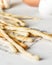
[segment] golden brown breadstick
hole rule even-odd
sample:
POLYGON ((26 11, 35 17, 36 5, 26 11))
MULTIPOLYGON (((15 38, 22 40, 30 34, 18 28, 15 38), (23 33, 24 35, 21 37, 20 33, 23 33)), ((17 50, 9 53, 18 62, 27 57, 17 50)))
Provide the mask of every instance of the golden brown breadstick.
POLYGON ((48 34, 51 36, 52 36, 52 34, 48 34))
POLYGON ((19 24, 14 22, 14 21, 8 19, 8 20, 4 18, 2 19, 0 19, 0 22, 7 24, 7 25, 10 24, 17 26, 21 26, 19 24))
POLYGON ((52 37, 48 34, 46 34, 40 31, 29 28, 23 27, 13 27, 15 28, 11 27, 6 27, 6 29, 16 30, 20 31, 18 30, 22 31, 29 32, 35 36, 35 34, 39 36, 44 38, 45 39, 51 40, 52 42, 52 37))
POLYGON ((35 40, 33 38, 29 37, 28 37, 17 35, 17 31, 16 33, 13 31, 9 31, 7 32, 10 36, 14 37, 19 40, 23 42, 26 42, 24 41, 29 42, 33 42, 35 40))
POLYGON ((25 49, 29 48, 28 47, 27 45, 19 41, 16 37, 12 32, 6 30, 6 33, 18 44, 25 49))
POLYGON ((17 39, 23 42, 25 41, 28 42, 33 42, 35 40, 33 38, 21 36, 15 36, 17 39))
MULTIPOLYGON (((17 50, 14 45, 12 45, 8 40, 10 48, 12 52, 16 53, 17 51, 17 50)), ((0 34, 2 34, 2 38, 3 36, 6 40, 7 39, 6 36, 7 36, 1 28, 0 30, 0 34)))
POLYGON ((13 21, 10 22, 14 21, 12 22, 15 22, 17 24, 18 23, 22 26, 26 26, 26 23, 25 22, 20 20, 13 17, 8 16, 4 15, 1 13, 0 12, 0 16, 5 17, 3 18, 7 18, 13 21))
MULTIPOLYGON (((12 27, 17 27, 11 24, 6 22, 7 21, 0 20, 0 27, 1 29, 5 29, 5 26, 9 27, 7 26, 12 27)), ((27 36, 29 36, 29 33, 27 32, 25 32, 13 30, 11 31, 10 29, 11 33, 12 31, 18 35, 27 36)))
POLYGON ((33 30, 33 29, 20 27, 20 28, 17 29, 20 30, 27 31, 34 35, 35 34, 44 38, 45 39, 51 40, 52 42, 52 37, 48 34, 46 34, 37 30, 33 30))
POLYGON ((0 22, 4 24, 7 24, 4 20, 0 19, 0 22))
POLYGON ((14 41, 26 50, 27 48, 28 50, 28 46, 25 44, 21 42, 14 37, 10 36, 14 41))
MULTIPOLYGON (((28 32, 30 31, 25 31, 18 29, 20 30, 16 30, 19 28, 15 26, 13 26, 8 24, 8 25, 3 28, 13 31, 14 29, 15 31, 13 32, 17 32, 15 33, 20 35, 27 36, 33 36, 33 35, 28 32)), ((38 36, 39 35, 34 34, 34 36, 38 36)))
POLYGON ((36 20, 40 20, 40 18, 36 17, 26 16, 22 16, 10 14, 5 12, 0 12, 4 15, 9 16, 16 18, 22 19, 22 20, 26 19, 30 20, 28 19, 36 20))
POLYGON ((19 16, 8 13, 4 12, 1 12, 2 15, 10 16, 16 18, 21 18, 32 19, 34 17, 26 16, 19 16))
POLYGON ((15 32, 13 29, 13 32, 17 35, 19 35, 27 37, 30 35, 28 32, 19 31, 15 30, 15 32))
POLYGON ((20 51, 18 52, 20 52, 25 56, 29 58, 34 61, 41 59, 40 58, 38 55, 33 55, 26 51, 19 45, 14 42, 11 38, 10 39, 8 35, 6 35, 6 33, 1 29, 0 28, 0 33, 2 33, 5 38, 13 45, 20 51))

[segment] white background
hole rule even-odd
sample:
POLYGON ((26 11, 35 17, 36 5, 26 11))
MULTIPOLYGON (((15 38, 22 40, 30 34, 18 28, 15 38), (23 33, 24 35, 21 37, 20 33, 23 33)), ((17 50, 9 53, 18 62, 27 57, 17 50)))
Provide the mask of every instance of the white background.
MULTIPOLYGON (((17 55, 13 54, 10 54, 0 50, 0 65, 52 65, 52 42, 51 42, 47 40, 41 39, 43 40, 41 40, 38 42, 34 43, 34 44, 29 51, 32 53, 39 55, 41 55, 39 56, 43 59, 39 61, 34 62, 36 61, 32 62, 31 61, 26 59, 25 57, 21 56, 21 54, 17 55)), ((51 20, 52 17, 46 18, 47 19, 40 17, 38 10, 38 8, 36 8, 30 7, 26 5, 23 3, 18 3, 20 2, 22 1, 14 0, 12 1, 19 4, 16 5, 7 10, 6 11, 10 13, 17 14, 15 15, 20 15, 25 16, 23 15, 28 16, 36 17, 34 16, 41 18, 37 20, 30 20, 26 21, 29 25, 30 27, 38 29, 44 31, 50 32, 51 34, 52 30, 52 18, 51 20)), ((1 43, 1 42, 0 41, 0 43, 1 43)))

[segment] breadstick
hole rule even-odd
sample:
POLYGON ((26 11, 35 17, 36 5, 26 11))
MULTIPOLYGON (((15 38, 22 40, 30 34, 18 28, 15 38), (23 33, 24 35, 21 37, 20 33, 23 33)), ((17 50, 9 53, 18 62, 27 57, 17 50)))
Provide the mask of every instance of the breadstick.
POLYGON ((19 28, 15 27, 8 27, 7 29, 17 30, 16 29, 19 31, 20 30, 21 31, 25 30, 23 31, 28 32, 29 32, 35 36, 35 34, 44 38, 45 36, 46 39, 50 39, 51 41, 52 36, 51 38, 49 34, 46 34, 42 32, 36 30, 28 29, 30 28, 18 27, 19 28), (23 30, 21 30, 21 29, 22 29, 23 30))
POLYGON ((13 21, 10 22, 14 21, 17 25, 18 22, 21 26, 26 26, 26 23, 25 22, 20 20, 13 17, 8 16, 4 15, 1 13, 0 12, 0 16, 5 17, 3 18, 7 18, 13 21))
POLYGON ((25 41, 26 42, 33 42, 35 40, 33 38, 21 36, 15 36, 17 39, 23 42, 25 41))
POLYGON ((25 44, 21 42, 14 37, 11 36, 13 35, 9 36, 18 44, 26 50, 27 48, 28 50, 28 46, 25 44))
POLYGON ((28 42, 33 42, 35 40, 32 38, 23 36, 17 35, 17 31, 15 34, 13 31, 8 31, 8 34, 13 37, 14 37, 19 40, 23 42, 25 41, 28 42))
POLYGON ((33 30, 33 29, 20 27, 21 28, 17 28, 20 30, 27 31, 34 35, 35 34, 44 38, 45 39, 51 40, 52 42, 52 37, 48 34, 46 34, 37 30, 33 30))
POLYGON ((32 17, 28 16, 19 16, 8 13, 4 12, 1 12, 2 15, 4 15, 16 18, 21 18, 32 19, 32 17))
POLYGON ((5 38, 13 45, 20 51, 18 52, 21 52, 24 56, 29 57, 31 60, 35 61, 40 59, 41 58, 37 55, 33 55, 26 51, 19 45, 14 42, 11 38, 8 37, 10 36, 6 35, 6 33, 1 29, 0 28, 0 33, 2 33, 5 38))
POLYGON ((48 34, 51 36, 52 36, 52 34, 48 34))
POLYGON ((13 22, 15 21, 9 20, 4 20, 8 25, 12 25, 13 27, 13 25, 17 27, 21 25, 20 24, 13 22))
POLYGON ((22 31, 29 32, 35 36, 35 34, 39 36, 44 38, 45 39, 51 40, 52 42, 52 37, 48 34, 46 34, 40 31, 29 28, 23 27, 14 27, 16 28, 10 27, 11 28, 6 27, 7 29, 16 30, 20 31, 18 30, 22 31))
POLYGON ((51 33, 43 32, 43 33, 47 35, 47 34, 51 36, 52 36, 52 34, 51 33))
POLYGON ((0 18, 0 22, 4 24, 6 24, 6 22, 1 19, 0 18))
POLYGON ((13 45, 12 47, 12 43, 11 45, 10 42, 9 42, 2 36, 1 35, 3 34, 0 33, 1 34, 0 37, 0 47, 1 51, 2 49, 7 51, 8 52, 13 53, 18 53, 19 52, 13 45), (14 48, 15 48, 17 52, 14 52, 13 49, 14 48), (6 48, 3 48, 4 47, 6 48))
POLYGON ((17 31, 12 31, 17 35, 19 35, 27 37, 30 35, 28 32, 19 31, 15 30, 17 31))
POLYGON ((6 33, 18 44, 25 49, 29 48, 28 47, 27 45, 19 41, 16 37, 12 32, 6 30, 6 33))
POLYGON ((14 21, 8 19, 7 21, 4 17, 3 19, 0 19, 1 22, 7 24, 11 24, 17 26, 21 26, 19 24, 14 22, 14 21))
POLYGON ((4 15, 9 16, 16 18, 22 19, 22 20, 26 19, 30 20, 29 19, 37 20, 41 19, 37 17, 26 16, 22 16, 10 14, 5 12, 0 12, 4 15))
POLYGON ((13 27, 13 26, 19 26, 19 24, 16 24, 0 19, 0 24, 1 26, 0 27, 2 27, 3 28, 4 26, 12 26, 13 27), (3 26, 3 27, 2 26, 3 26))
MULTIPOLYGON (((15 53, 17 52, 17 50, 9 41, 8 44, 12 52, 15 53)), ((0 33, 0 36, 6 39, 3 35, 4 34, 0 33)))
POLYGON ((30 31, 24 31, 19 29, 18 31, 18 27, 14 26, 8 26, 10 25, 4 27, 4 28, 12 31, 15 30, 14 32, 18 32, 16 33, 20 35, 26 36, 26 32, 27 34, 27 36, 39 36, 35 34, 33 35, 28 32, 30 31))

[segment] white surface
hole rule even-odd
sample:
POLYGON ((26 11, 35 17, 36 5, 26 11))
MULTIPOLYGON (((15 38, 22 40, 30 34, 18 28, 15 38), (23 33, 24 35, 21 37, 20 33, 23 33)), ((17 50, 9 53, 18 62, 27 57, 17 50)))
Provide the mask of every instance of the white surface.
MULTIPOLYGON (((35 54, 40 55, 41 58, 44 58, 40 61, 35 62, 31 62, 30 60, 28 60, 24 57, 19 54, 20 55, 10 54, 0 50, 0 65, 52 65, 52 42, 45 40, 41 39, 43 40, 41 40, 38 42, 34 43, 34 44, 29 51, 35 54)), ((24 15, 27 16, 25 15, 30 16, 36 17, 34 16, 40 17, 38 11, 38 9, 36 8, 30 7, 24 4, 19 4, 21 5, 17 4, 19 5, 13 7, 13 8, 7 10, 7 12, 19 15, 24 15)), ((52 18, 51 20, 52 17, 50 17, 46 19, 41 18, 41 20, 32 20, 26 21, 29 25, 31 27, 36 28, 40 30, 47 31, 51 33, 52 31, 52 18)), ((18 1, 16 0, 15 0, 16 2, 18 1)), ((0 43, 1 43, 1 42, 0 41, 0 43)))
POLYGON ((39 11, 42 16, 46 17, 50 16, 51 13, 52 15, 52 6, 51 8, 52 4, 52 0, 40 0, 39 7, 39 11))

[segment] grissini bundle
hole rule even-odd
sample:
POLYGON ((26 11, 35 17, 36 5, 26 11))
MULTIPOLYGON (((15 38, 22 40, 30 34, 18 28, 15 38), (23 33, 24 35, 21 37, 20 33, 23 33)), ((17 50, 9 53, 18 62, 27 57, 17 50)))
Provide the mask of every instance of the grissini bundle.
POLYGON ((0 29, 0 33, 2 33, 5 38, 13 45, 20 51, 18 52, 21 52, 24 56, 28 57, 32 60, 35 61, 40 59, 41 58, 37 55, 33 55, 26 51, 19 45, 12 40, 2 29, 0 29))
MULTIPOLYGON (((15 30, 13 29, 18 27, 15 26, 15 25, 5 22, 7 21, 0 20, 1 23, 0 24, 2 24, 5 28, 5 26, 9 28, 7 29, 12 28, 9 30, 15 30)), ((31 34, 27 31, 19 30, 17 31, 16 28, 15 31, 14 32, 19 35, 26 36, 30 36, 31 34)), ((39 36, 35 34, 34 34, 34 36, 39 36)))
POLYGON ((27 45, 22 42, 20 42, 12 32, 5 30, 8 35, 18 44, 25 49, 29 48, 28 47, 27 45))
MULTIPOLYGON (((17 40, 15 36, 15 39, 13 36, 13 40, 14 40, 25 49, 27 49, 28 46, 25 44, 17 40)), ((7 25, 4 21, 0 20, 1 24, 0 22, 0 29, 2 25, 2 30, 3 28, 5 25, 6 24, 7 25)), ((3 36, 1 35, 0 35, 1 38, 3 36)), ((4 31, 6 31, 5 29, 4 31)), ((8 32, 9 32, 9 31, 8 30, 8 32)), ((12 31, 11 30, 11 32, 12 32, 12 31)), ((12 37, 12 34, 11 35, 12 37)))
POLYGON ((29 32, 34 36, 35 36, 35 34, 39 36, 45 38, 43 39, 51 40, 52 42, 52 37, 48 34, 44 33, 40 31, 29 28, 25 27, 13 27, 15 28, 11 27, 6 27, 4 28, 12 30, 16 30, 20 31, 18 30, 22 31, 29 32))
MULTIPOLYGON (((12 26, 10 27, 16 27, 16 26, 6 22, 7 21, 0 20, 0 28, 4 29, 5 26, 10 26, 8 27, 12 26)), ((28 32, 19 31, 15 30, 11 31, 11 30, 9 31, 16 33, 14 34, 19 35, 27 37, 30 35, 28 32)))
POLYGON ((15 36, 17 39, 23 42, 33 42, 35 40, 31 37, 27 37, 21 36, 17 35, 19 36, 15 36))
POLYGON ((5 18, 1 18, 0 21, 6 23, 7 24, 11 24, 16 26, 20 26, 21 25, 11 20, 5 18))
POLYGON ((23 42, 33 42, 35 40, 31 37, 27 37, 19 35, 18 35, 15 33, 11 31, 8 31, 8 34, 13 37, 14 37, 19 40, 23 42))
POLYGON ((1 13, 0 12, 0 16, 3 16, 1 17, 7 18, 11 20, 17 24, 18 23, 22 26, 26 26, 25 22, 13 17, 8 16, 4 15, 1 13))
MULTIPOLYGON (((3 33, 0 32, 0 36, 3 38, 5 38, 8 42, 7 46, 8 44, 10 48, 10 49, 13 53, 17 53, 18 52, 14 45, 11 44, 6 38, 5 33, 1 32, 3 33)), ((1 30, 0 29, 0 31, 1 31, 1 30)))

